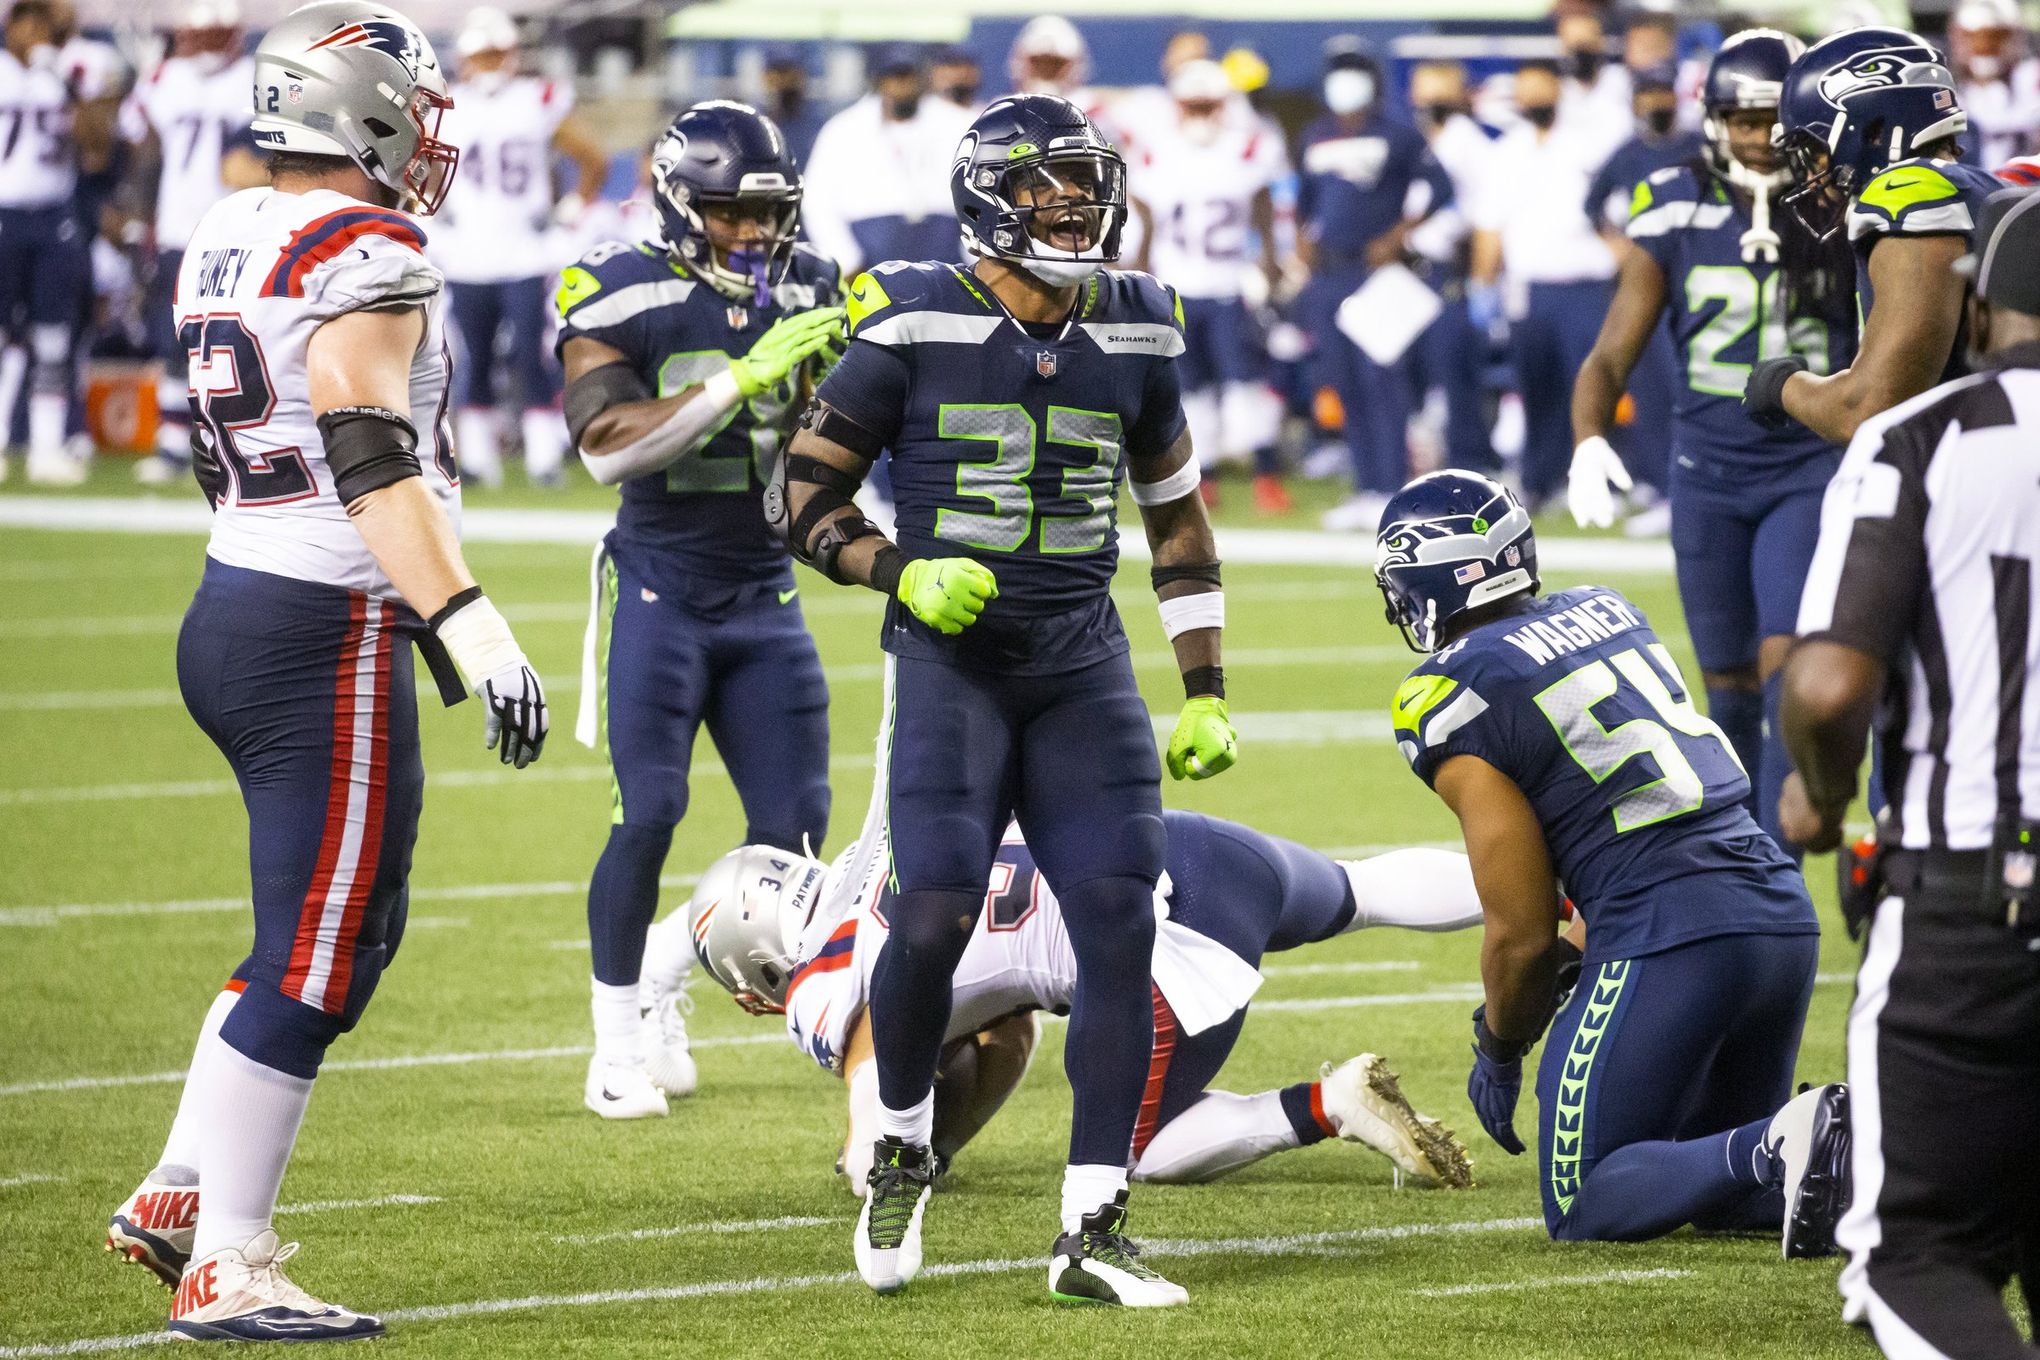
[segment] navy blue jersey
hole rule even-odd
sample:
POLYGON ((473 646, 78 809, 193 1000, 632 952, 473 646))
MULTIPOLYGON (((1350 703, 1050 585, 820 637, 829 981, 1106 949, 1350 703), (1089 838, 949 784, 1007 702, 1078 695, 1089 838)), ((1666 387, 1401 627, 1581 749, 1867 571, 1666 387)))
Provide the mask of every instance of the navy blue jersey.
POLYGON ((1634 186, 1627 236, 1659 265, 1665 277, 1668 320, 1681 362, 1681 379, 1674 402, 1676 452, 1691 462, 1735 473, 1777 473, 1805 467, 1824 484, 1839 459, 1839 451, 1795 421, 1776 431, 1762 428, 1745 414, 1740 403, 1753 364, 1760 359, 1798 353, 1816 375, 1840 371, 1853 361, 1856 337, 1851 329, 1831 326, 1815 317, 1786 317, 1782 303, 1785 280, 1777 264, 1744 262, 1740 241, 1751 226, 1750 207, 1718 178, 1696 163, 1662 169, 1634 186))
MULTIPOLYGON (((1846 224, 1856 257, 1859 316, 1868 319, 1875 306, 1869 266, 1871 252, 1883 238, 1957 235, 1972 241, 1985 201, 2007 184, 1985 170, 1961 163, 1923 158, 1898 162, 1872 178, 1850 205, 1846 224)), ((1949 381, 1968 374, 1967 308, 1940 381, 1949 381)))
POLYGON ((1356 133, 1328 114, 1306 128, 1300 145, 1296 215, 1301 229, 1329 262, 1362 260, 1368 244, 1402 222, 1412 184, 1422 182, 1430 187, 1430 211, 1447 205, 1454 196, 1451 182, 1416 129, 1371 115, 1356 133))
POLYGON ((1636 186, 1656 172, 1697 161, 1703 153, 1705 142, 1698 132, 1674 131, 1662 137, 1634 136, 1613 153, 1590 182, 1585 205, 1588 219, 1597 229, 1607 227, 1619 228, 1628 216, 1636 186))
POLYGON ((1395 695, 1394 720, 1400 749, 1427 784, 1453 755, 1476 755, 1516 783, 1534 808, 1563 886, 1586 921, 1589 955, 1596 959, 1636 957, 1709 936, 1737 933, 1811 934, 1819 928, 1799 874, 1744 810, 1750 784, 1722 730, 1694 708, 1678 668, 1638 608, 1611 590, 1590 586, 1561 591, 1479 627, 1418 666, 1395 695))
MULTIPOLYGON (((558 345, 580 336, 620 350, 656 395, 669 396, 725 370, 783 316, 840 301, 838 267, 804 245, 795 247, 790 265, 765 309, 741 305, 696 278, 661 244, 612 242, 599 246, 566 270, 556 299, 561 321, 558 345)), ((633 550, 648 571, 662 576, 750 581, 790 572, 786 547, 763 518, 762 495, 791 424, 798 386, 806 377, 798 371, 785 383, 739 404, 707 442, 663 471, 623 482, 616 532, 617 544, 633 550)))
POLYGON ((857 277, 849 294, 852 344, 818 395, 883 441, 890 451, 897 543, 909 559, 967 555, 992 569, 1000 592, 976 622, 955 638, 944 638, 892 604, 883 639, 891 652, 1018 674, 1048 674, 1089 664, 1127 647, 1108 593, 1117 561, 1117 497, 1127 456, 1152 457, 1167 449, 1185 429, 1175 360, 1185 349, 1179 306, 1172 291, 1145 274, 1103 271, 1085 285, 1070 320, 1052 329, 1022 327, 965 268, 892 262, 857 277))

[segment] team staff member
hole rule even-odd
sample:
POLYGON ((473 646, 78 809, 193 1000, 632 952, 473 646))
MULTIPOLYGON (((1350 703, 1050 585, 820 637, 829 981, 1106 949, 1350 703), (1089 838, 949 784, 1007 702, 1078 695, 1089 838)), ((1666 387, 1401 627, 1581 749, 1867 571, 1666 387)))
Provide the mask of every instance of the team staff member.
POLYGON ((1881 899, 1868 908, 1869 936, 1848 1028, 1856 1197, 1836 1236, 1852 1258, 1841 1279, 1847 1319, 1870 1324, 1886 1354, 1989 1360, 2034 1355, 2001 1305, 2001 1289, 2020 1270, 2029 1304, 2040 1287, 2031 1273, 2040 1245, 2040 1066, 2040 902, 2032 887, 2035 836, 2040 836, 2040 722, 2029 700, 2029 677, 2040 660, 2032 563, 2040 554, 2040 194, 2008 189, 1990 199, 1983 212, 1969 320, 1978 373, 1943 385, 1864 424, 1827 495, 1821 539, 1798 622, 1803 637, 1787 665, 1783 723, 1796 768, 1779 811, 1787 834, 1811 851, 1838 845, 1874 705, 1887 793, 1881 899))

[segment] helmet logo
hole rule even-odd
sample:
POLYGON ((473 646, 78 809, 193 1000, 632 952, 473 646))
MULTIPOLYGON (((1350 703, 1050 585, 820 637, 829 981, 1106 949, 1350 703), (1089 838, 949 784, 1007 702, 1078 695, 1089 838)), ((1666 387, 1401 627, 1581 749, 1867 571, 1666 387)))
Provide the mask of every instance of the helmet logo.
POLYGON ((1904 58, 1887 53, 1869 55, 1853 63, 1839 67, 1822 76, 1818 83, 1818 92, 1827 103, 1839 109, 1847 98, 1868 89, 1891 87, 1901 84, 1902 71, 1909 64, 1904 58))
POLYGON ((311 46, 311 50, 360 46, 383 52, 403 66, 412 80, 418 79, 422 58, 417 43, 417 34, 407 24, 387 19, 372 19, 344 24, 311 46))
POLYGON ((1472 521, 1472 528, 1477 533, 1485 533, 1489 527, 1489 522, 1483 517, 1475 517, 1472 521))

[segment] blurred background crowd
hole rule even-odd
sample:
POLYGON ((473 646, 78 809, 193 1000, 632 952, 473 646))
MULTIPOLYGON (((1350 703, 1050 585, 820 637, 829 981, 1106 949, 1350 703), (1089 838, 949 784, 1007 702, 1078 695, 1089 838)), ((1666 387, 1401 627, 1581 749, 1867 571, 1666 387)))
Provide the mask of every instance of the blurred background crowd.
MULTIPOLYGON (((518 461, 532 485, 559 486, 568 478, 549 306, 558 271, 599 240, 651 237, 646 148, 675 111, 700 98, 742 98, 776 117, 805 170, 805 235, 849 271, 887 258, 960 259, 946 177, 957 139, 977 109, 1012 90, 1062 93, 1092 113, 1126 155, 1136 212, 1122 265, 1154 271, 1183 297, 1192 431, 1209 469, 1206 497, 1241 496, 1269 515, 1290 511, 1297 478, 1336 482, 1324 527, 1372 531, 1383 500, 1414 472, 1447 465, 1505 474, 1535 506, 1562 490, 1572 447, 1568 394, 1612 297, 1617 241, 1638 181, 1700 154, 1698 88, 1710 54, 1728 34, 1763 22, 1814 37, 1859 23, 1905 24, 1944 47, 1972 120, 1964 155, 1992 171, 2040 147, 2040 70, 2019 0, 1616 5, 1538 0, 1284 0, 1249 18, 1215 4, 1163 16, 1108 0, 1068 14, 980 12, 967 5, 713 0, 679 8, 603 2, 523 12, 411 3, 453 73, 455 106, 442 133, 463 148, 457 183, 430 231, 430 251, 446 272, 460 350, 454 423, 465 475, 488 487, 518 461)), ((12 0, 0 63, 0 209, 63 236, 65 250, 25 250, 0 232, 0 416, 36 481, 82 482, 94 453, 130 453, 145 483, 180 479, 186 454, 183 349, 168 320, 179 253, 198 217, 220 194, 264 179, 251 142, 247 52, 273 13, 207 0, 152 14, 146 6, 12 0), (53 72, 72 93, 70 127, 45 127, 6 107, 8 89, 53 72)), ((1663 485, 1673 358, 1663 335, 1633 376, 1614 441, 1642 483, 1663 485)), ((1630 532, 1662 532, 1664 506, 1644 488, 1630 532)))

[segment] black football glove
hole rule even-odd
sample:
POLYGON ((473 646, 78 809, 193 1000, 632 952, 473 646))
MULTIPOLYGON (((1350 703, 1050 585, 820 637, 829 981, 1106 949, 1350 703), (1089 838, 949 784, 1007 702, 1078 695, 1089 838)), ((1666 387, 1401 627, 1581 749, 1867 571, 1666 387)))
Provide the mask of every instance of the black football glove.
POLYGON ((549 727, 548 708, 540 682, 527 663, 506 668, 485 679, 476 691, 486 704, 485 748, 499 749, 502 762, 520 769, 539 758, 549 727))
POLYGON ((1742 400, 1742 409, 1756 423, 1766 429, 1781 429, 1793 420, 1784 407, 1782 395, 1787 381, 1793 374, 1809 370, 1807 362, 1801 356, 1791 355, 1761 361, 1753 366, 1742 400))

